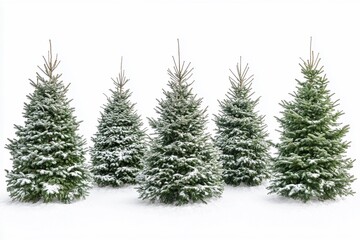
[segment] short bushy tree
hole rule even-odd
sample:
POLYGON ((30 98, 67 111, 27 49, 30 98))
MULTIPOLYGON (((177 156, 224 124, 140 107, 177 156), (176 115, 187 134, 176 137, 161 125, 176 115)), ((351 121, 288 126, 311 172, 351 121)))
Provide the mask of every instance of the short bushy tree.
POLYGON ((220 159, 223 169, 223 178, 225 183, 236 186, 242 184, 252 186, 261 184, 263 180, 269 177, 269 165, 270 161, 269 148, 269 143, 266 139, 268 135, 265 130, 266 126, 263 122, 264 116, 260 116, 255 110, 260 98, 252 100, 253 93, 251 88, 253 76, 247 76, 249 68, 247 64, 242 70, 241 59, 236 68, 236 74, 231 70, 233 77, 229 77, 231 86, 226 99, 220 102, 220 113, 215 116, 216 129, 215 144, 221 150, 220 159))
POLYGON ((140 198, 170 204, 179 205, 199 201, 206 202, 207 199, 221 196, 223 189, 223 185, 221 177, 221 167, 218 161, 218 157, 217 152, 211 142, 210 136, 205 132, 206 128, 206 115, 205 110, 201 109, 201 104, 202 100, 196 97, 193 93, 189 81, 193 69, 189 69, 190 63, 185 67, 185 62, 181 63, 179 50, 178 60, 177 64, 174 58, 174 71, 168 70, 171 79, 168 84, 171 89, 164 91, 165 98, 158 101, 159 105, 155 110, 160 116, 156 119, 150 119, 150 125, 155 130, 155 135, 150 145, 150 151, 147 156, 144 169, 140 177, 140 183, 138 190, 140 194, 140 198))
POLYGON ((85 152, 84 147, 85 141, 82 136, 77 134, 79 123, 74 116, 74 109, 70 107, 70 101, 66 96, 68 89, 59 78, 62 75, 53 73, 60 63, 57 59, 53 60, 51 45, 50 42, 50 50, 43 68, 39 68, 43 74, 37 73, 37 80, 30 83, 35 89, 33 93, 28 95, 29 103, 25 103, 24 111, 23 115, 25 119, 24 126, 15 125, 16 131, 16 138, 9 140, 10 142, 6 147, 10 152, 12 157, 13 169, 7 172, 7 189, 12 199, 30 202, 42 201, 46 202, 57 201, 68 203, 79 198, 83 198, 87 195, 90 184, 90 174, 85 163, 85 152))
POLYGON ((146 150, 145 131, 142 127, 142 123, 140 117, 136 112, 134 108, 134 104, 130 101, 131 92, 123 87, 128 82, 121 64, 120 75, 113 81, 115 85, 115 90, 111 90, 112 95, 107 99, 108 101, 104 107, 100 118, 97 132, 93 138, 94 145, 90 152, 91 154, 93 179, 100 186, 111 186, 115 187, 127 184, 135 184, 137 175, 142 166, 143 158, 146 150))
POLYGON ((283 108, 282 117, 278 118, 281 128, 281 132, 280 142, 278 145, 278 155, 274 163, 273 170, 273 175, 269 188, 270 192, 283 196, 301 200, 305 202, 312 199, 324 200, 333 199, 339 196, 345 196, 353 193, 350 185, 354 178, 349 172, 352 166, 353 161, 345 156, 346 150, 350 144, 342 139, 349 130, 349 126, 343 126, 337 121, 344 112, 336 110, 338 102, 331 99, 333 95, 328 89, 328 80, 323 73, 323 67, 319 67, 320 59, 318 54, 315 59, 314 52, 310 50, 310 59, 306 61, 302 60, 301 71, 304 76, 305 80, 301 81, 297 80, 297 90, 292 95, 294 100, 290 101, 282 101, 281 105, 283 108))

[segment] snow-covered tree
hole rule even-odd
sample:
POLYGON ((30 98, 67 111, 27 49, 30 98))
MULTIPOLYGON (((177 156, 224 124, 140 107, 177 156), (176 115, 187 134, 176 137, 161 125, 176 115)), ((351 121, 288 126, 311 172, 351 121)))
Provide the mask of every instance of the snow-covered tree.
POLYGON ((241 183, 252 186, 261 184, 263 180, 269 177, 269 162, 270 158, 269 151, 269 143, 266 139, 268 134, 265 130, 266 126, 263 122, 264 116, 259 116, 255 110, 260 98, 252 99, 253 92, 251 88, 253 76, 247 76, 249 68, 247 64, 242 70, 241 62, 236 67, 236 74, 231 70, 233 77, 229 77, 231 85, 230 89, 225 100, 219 102, 220 106, 220 113, 215 116, 216 129, 215 144, 221 151, 220 158, 223 169, 223 178, 225 182, 230 185, 240 185, 241 183))
POLYGON ((134 108, 135 104, 131 103, 130 98, 131 94, 129 90, 124 88, 125 84, 129 81, 126 77, 121 63, 120 75, 113 81, 115 85, 115 90, 111 90, 112 95, 107 100, 100 118, 97 132, 93 138, 94 145, 90 152, 91 154, 93 179, 100 186, 120 186, 126 184, 135 184, 137 175, 142 166, 144 154, 146 150, 145 131, 142 127, 142 123, 140 117, 136 112, 134 108))
POLYGON ((206 131, 206 110, 201 109, 201 105, 202 99, 197 98, 191 88, 192 83, 188 81, 192 76, 190 65, 180 61, 180 49, 178 55, 178 62, 176 62, 174 56, 174 71, 168 70, 171 79, 168 84, 171 89, 163 91, 165 98, 158 101, 159 105, 155 109, 159 117, 156 119, 150 119, 150 124, 155 133, 150 146, 150 151, 146 158, 144 169, 140 177, 140 183, 138 190, 142 199, 148 199, 153 202, 158 201, 163 203, 179 205, 197 201, 206 202, 207 199, 214 197, 220 197, 223 190, 223 183, 221 177, 221 166, 218 160, 218 154, 211 141, 210 135, 206 131))
POLYGON ((87 195, 90 184, 90 174, 85 163, 85 152, 84 147, 85 141, 82 136, 77 134, 79 123, 74 116, 74 109, 70 107, 70 100, 67 99, 66 94, 69 86, 64 86, 63 82, 59 79, 61 75, 53 73, 60 63, 57 59, 53 60, 52 51, 50 41, 50 50, 44 64, 43 68, 39 67, 42 73, 37 73, 37 81, 31 81, 31 85, 35 88, 33 93, 28 95, 29 103, 25 103, 24 111, 23 115, 25 119, 24 126, 15 125, 16 131, 16 138, 9 140, 10 142, 6 147, 10 152, 12 157, 13 169, 7 172, 7 189, 10 194, 10 197, 16 200, 30 202, 42 201, 46 202, 57 201, 68 203, 77 199, 83 198, 87 195))
POLYGON ((332 101, 332 95, 328 89, 328 80, 323 73, 323 67, 319 67, 320 61, 319 55, 314 58, 314 52, 310 50, 310 59, 306 61, 302 60, 301 67, 301 71, 304 76, 304 81, 297 80, 297 90, 292 94, 293 100, 280 102, 283 108, 282 117, 278 118, 281 128, 281 132, 280 142, 278 145, 278 155, 274 162, 272 179, 268 188, 270 192, 283 196, 301 200, 305 202, 312 199, 324 200, 333 199, 339 196, 349 195, 353 194, 351 187, 354 177, 348 172, 352 166, 353 161, 345 156, 346 150, 349 146, 349 142, 344 141, 343 138, 349 129, 348 125, 343 126, 337 121, 344 112, 336 110, 339 101, 332 101))

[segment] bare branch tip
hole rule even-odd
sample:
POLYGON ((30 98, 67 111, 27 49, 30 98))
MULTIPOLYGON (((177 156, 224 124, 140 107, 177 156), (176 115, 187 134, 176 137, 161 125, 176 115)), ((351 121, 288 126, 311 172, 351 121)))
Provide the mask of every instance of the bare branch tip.
POLYGON ((178 49, 178 63, 179 65, 178 68, 180 72, 180 46, 179 39, 177 39, 178 49))

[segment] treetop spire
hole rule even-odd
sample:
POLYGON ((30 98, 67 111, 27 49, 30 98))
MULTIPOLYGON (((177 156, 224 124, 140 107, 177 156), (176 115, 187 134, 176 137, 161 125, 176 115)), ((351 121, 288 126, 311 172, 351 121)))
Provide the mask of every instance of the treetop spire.
POLYGON ((184 82, 190 78, 191 78, 192 74, 193 68, 188 69, 190 68, 191 62, 188 63, 186 67, 185 66, 185 62, 184 60, 181 64, 180 51, 180 46, 179 39, 177 39, 178 47, 178 59, 177 63, 174 56, 172 56, 172 57, 174 64, 174 68, 173 66, 174 72, 172 72, 169 68, 168 70, 168 74, 169 74, 171 79, 180 83, 184 82))
MULTIPOLYGON (((303 69, 303 67, 308 67, 306 68, 311 69, 313 70, 317 69, 319 64, 321 60, 320 56, 319 58, 319 54, 318 52, 315 58, 315 54, 312 48, 312 35, 310 38, 310 53, 309 60, 307 60, 305 61, 304 59, 300 58, 303 63, 300 63, 300 65, 303 69)), ((322 67, 317 71, 321 71, 320 72, 322 71, 322 67)))
MULTIPOLYGON (((44 62, 43 67, 38 66, 38 67, 41 71, 42 72, 52 80, 57 80, 61 75, 62 74, 58 74, 54 76, 53 75, 54 70, 57 68, 60 63, 60 62, 58 59, 58 55, 56 54, 54 62, 53 60, 52 47, 51 40, 49 40, 49 49, 47 57, 47 60, 43 55, 44 62)), ((38 73, 37 75, 39 75, 38 73)))
POLYGON ((310 59, 312 55, 313 54, 312 47, 312 35, 310 38, 310 59))
POLYGON ((178 49, 178 67, 180 70, 180 61, 181 63, 180 58, 180 46, 179 39, 177 39, 178 49))
POLYGON ((254 75, 247 77, 247 75, 249 68, 248 64, 247 63, 244 69, 242 67, 242 58, 240 55, 240 60, 238 64, 237 62, 236 69, 236 74, 230 69, 229 69, 232 74, 234 78, 233 79, 230 75, 229 77, 230 81, 234 82, 238 82, 240 87, 243 87, 245 83, 245 82, 250 81, 253 79, 254 75))
POLYGON ((121 57, 120 70, 120 71, 118 75, 115 79, 113 78, 111 78, 115 84, 117 88, 117 91, 122 92, 124 88, 124 85, 130 80, 126 77, 125 72, 125 70, 123 70, 123 57, 121 57))

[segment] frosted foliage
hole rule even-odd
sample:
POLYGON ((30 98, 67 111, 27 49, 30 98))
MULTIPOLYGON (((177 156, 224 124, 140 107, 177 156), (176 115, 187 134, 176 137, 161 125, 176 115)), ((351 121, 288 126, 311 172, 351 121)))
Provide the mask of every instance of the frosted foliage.
POLYGON ((111 91, 112 95, 105 106, 100 118, 97 132, 93 138, 94 145, 91 151, 92 170, 94 181, 101 186, 120 186, 126 184, 134 184, 139 171, 142 167, 143 158, 146 150, 145 132, 142 128, 140 117, 134 110, 134 106, 129 99, 131 94, 128 90, 124 90, 124 85, 127 81, 122 70, 120 76, 114 81, 116 89, 111 91))
POLYGON ((56 184, 52 184, 44 183, 43 185, 44 191, 48 194, 55 194, 59 193, 59 191, 61 187, 61 186, 56 184))
POLYGON ((259 99, 253 100, 251 90, 252 76, 247 77, 248 65, 242 70, 241 63, 237 65, 237 70, 236 74, 232 73, 235 79, 230 77, 231 86, 226 99, 220 102, 220 113, 215 116, 215 122, 217 127, 216 131, 215 142, 220 151, 220 161, 223 167, 223 178, 226 184, 237 185, 244 184, 252 186, 261 184, 264 179, 268 178, 269 174, 269 143, 266 139, 268 134, 265 130, 266 126, 263 122, 263 116, 259 116, 255 110, 255 108, 258 103, 259 99))
POLYGON ((25 103, 24 112, 25 124, 22 126, 15 125, 16 131, 16 138, 10 140, 10 143, 6 146, 10 151, 13 163, 13 169, 7 172, 7 189, 13 199, 24 201, 37 201, 42 200, 46 202, 53 201, 69 202, 86 196, 89 186, 89 173, 85 164, 85 160, 84 139, 76 133, 79 126, 79 123, 73 115, 74 109, 70 107, 69 101, 66 97, 67 89, 59 79, 60 75, 53 75, 53 71, 58 65, 57 60, 52 61, 51 50, 49 58, 45 64, 43 69, 45 77, 37 74, 37 82, 30 81, 32 85, 35 89, 33 93, 28 95, 29 102, 25 103))
POLYGON ((278 155, 274 162, 273 171, 273 175, 269 189, 271 193, 275 193, 280 195, 306 201, 313 199, 325 200, 347 195, 353 194, 350 184, 355 179, 348 172, 352 165, 353 161, 345 156, 346 150, 350 144, 342 139, 349 130, 349 125, 341 126, 337 119, 344 113, 335 109, 338 101, 331 101, 332 95, 327 88, 328 80, 323 74, 323 68, 318 66, 320 59, 314 57, 313 52, 309 61, 303 62, 301 69, 305 79, 304 81, 298 81, 297 91, 293 95, 294 99, 290 102, 284 101, 280 104, 283 108, 282 117, 278 118, 281 128, 281 137, 278 146, 278 155))
POLYGON ((159 104, 156 110, 159 116, 157 119, 150 119, 150 125, 154 129, 155 133, 150 146, 150 150, 146 158, 144 169, 140 176, 140 185, 138 189, 141 198, 171 204, 177 205, 200 201, 204 202, 213 197, 219 197, 223 190, 223 186, 221 178, 221 167, 218 161, 218 155, 211 142, 210 136, 205 132, 206 118, 205 110, 201 110, 201 99, 197 99, 191 90, 190 84, 187 82, 192 69, 188 71, 189 66, 180 65, 180 59, 177 66, 175 62, 174 72, 168 70, 171 79, 169 83, 170 90, 164 91, 164 99, 159 100, 159 104))

